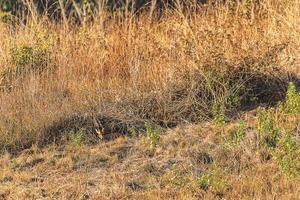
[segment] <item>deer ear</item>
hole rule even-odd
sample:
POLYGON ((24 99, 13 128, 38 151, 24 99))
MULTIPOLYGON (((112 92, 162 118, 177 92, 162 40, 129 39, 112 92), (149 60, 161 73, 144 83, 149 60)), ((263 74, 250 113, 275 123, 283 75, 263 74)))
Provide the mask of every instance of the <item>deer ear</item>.
POLYGON ((103 133, 104 135, 103 131, 99 130, 101 129, 96 129, 95 131, 97 135, 100 140, 103 140, 103 133))

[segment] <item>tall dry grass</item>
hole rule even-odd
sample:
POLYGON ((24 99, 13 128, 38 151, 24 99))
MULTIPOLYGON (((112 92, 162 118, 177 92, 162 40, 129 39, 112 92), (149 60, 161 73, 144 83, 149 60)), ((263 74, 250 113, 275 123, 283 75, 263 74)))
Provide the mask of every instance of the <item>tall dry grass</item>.
MULTIPOLYGON (((123 18, 113 17, 103 9, 93 22, 76 26, 65 23, 54 23, 43 17, 31 16, 26 24, 12 26, 4 23, 0 23, 0 60, 1 78, 0 107, 0 145, 2 150, 14 151, 28 147, 35 143, 42 144, 56 140, 65 132, 87 126, 93 134, 103 127, 107 121, 112 124, 116 118, 124 126, 134 126, 146 121, 165 127, 170 127, 183 123, 199 122, 213 117, 212 109, 215 105, 220 112, 223 108, 231 117, 237 110, 247 107, 249 98, 258 97, 257 103, 269 103, 279 99, 285 92, 286 87, 285 83, 292 79, 292 74, 299 74, 300 2, 295 0, 285 1, 265 0, 260 3, 259 7, 255 4, 239 4, 234 7, 228 5, 209 5, 191 13, 184 9, 166 10, 159 19, 151 18, 147 12, 134 16, 134 12, 123 18), (29 62, 20 67, 22 63, 14 61, 22 55, 23 47, 29 47, 32 51, 29 56, 29 62), (40 69, 41 63, 36 64, 35 59, 42 61, 44 67, 40 69), (109 116, 112 120, 105 120, 103 116, 109 116), (17 68, 27 68, 18 72, 17 68)), ((112 132, 116 130, 112 125, 108 125, 112 132)))

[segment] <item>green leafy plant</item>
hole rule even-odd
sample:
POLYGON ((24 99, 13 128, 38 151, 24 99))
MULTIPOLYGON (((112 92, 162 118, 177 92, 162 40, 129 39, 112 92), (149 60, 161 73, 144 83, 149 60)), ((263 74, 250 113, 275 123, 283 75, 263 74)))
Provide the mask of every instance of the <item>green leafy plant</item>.
POLYGON ((273 108, 269 109, 260 109, 258 112, 258 130, 261 134, 264 142, 266 146, 272 148, 271 154, 274 159, 280 167, 283 173, 289 177, 294 177, 299 175, 300 167, 300 146, 299 142, 293 134, 293 129, 289 130, 285 130, 284 126, 280 132, 278 125, 283 115, 287 119, 292 115, 298 115, 300 112, 300 93, 297 92, 296 87, 293 83, 289 83, 286 96, 286 101, 283 103, 279 103, 277 111, 273 108))
POLYGON ((11 91, 12 87, 13 80, 24 77, 29 74, 40 74, 48 68, 50 61, 50 52, 49 48, 50 44, 45 39, 38 38, 36 44, 31 45, 27 44, 19 45, 14 45, 10 50, 10 63, 11 65, 0 73, 0 89, 2 90, 11 91))
POLYGON ((17 46, 10 49, 11 62, 12 66, 3 71, 0 75, 0 86, 2 90, 7 90, 9 91, 12 87, 12 81, 13 79, 21 76, 28 72, 28 64, 29 66, 33 59, 33 49, 31 46, 23 45, 19 47, 17 47, 17 46))
POLYGON ((237 130, 234 135, 233 139, 233 143, 236 145, 240 143, 243 138, 246 134, 246 127, 245 122, 241 121, 237 129, 237 130))
POLYGON ((280 137, 280 132, 278 128, 276 126, 276 117, 275 115, 276 113, 274 108, 270 108, 272 109, 259 109, 258 112, 258 123, 257 128, 263 139, 263 143, 268 147, 271 148, 275 148, 277 145, 279 141, 280 137))
POLYGON ((26 70, 27 65, 29 65, 33 64, 34 58, 34 54, 33 47, 28 45, 22 45, 20 46, 16 46, 10 49, 11 61, 11 63, 15 66, 16 70, 16 73, 19 74, 26 70))
POLYGON ((23 45, 19 46, 16 46, 12 48, 11 48, 10 52, 11 56, 11 63, 15 68, 17 76, 27 72, 28 71, 39 72, 41 71, 47 66, 49 57, 48 53, 48 47, 44 46, 38 46, 23 45))
POLYGON ((152 147, 156 147, 158 145, 160 138, 160 130, 156 128, 149 123, 145 123, 145 126, 148 138, 150 141, 150 143, 152 147))
POLYGON ((297 92, 296 86, 291 81, 288 86, 287 94, 286 97, 286 101, 285 105, 287 113, 292 114, 300 114, 300 92, 297 92))
POLYGON ((138 136, 138 132, 136 128, 132 127, 131 126, 128 130, 129 132, 129 136, 133 138, 134 138, 138 136))
POLYGON ((225 107, 222 103, 222 105, 220 105, 216 103, 214 103, 211 108, 214 122, 219 126, 224 126, 226 122, 225 119, 225 107))
POLYGON ((275 159, 278 163, 284 174, 285 174, 289 177, 294 177, 299 175, 300 173, 300 146, 299 141, 298 141, 294 138, 292 134, 288 133, 285 137, 283 137, 279 143, 279 146, 277 150, 274 154, 275 159))
POLYGON ((244 121, 241 121, 234 131, 230 133, 229 139, 224 138, 230 146, 230 147, 234 147, 240 144, 240 143, 246 134, 246 126, 244 121))
POLYGON ((71 134, 70 139, 71 143, 75 146, 81 146, 86 140, 86 130, 84 129, 80 129, 80 130, 75 133, 76 134, 71 134))

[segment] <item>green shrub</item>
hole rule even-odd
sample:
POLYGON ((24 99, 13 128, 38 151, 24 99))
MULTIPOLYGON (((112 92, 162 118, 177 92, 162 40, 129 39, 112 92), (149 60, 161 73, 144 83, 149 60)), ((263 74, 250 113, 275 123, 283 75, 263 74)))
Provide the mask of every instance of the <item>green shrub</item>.
POLYGON ((296 86, 292 83, 289 83, 288 89, 287 91, 285 107, 286 107, 286 111, 290 114, 300 114, 300 92, 297 92, 296 86))
POLYGON ((16 71, 16 75, 21 75, 29 71, 36 72, 41 72, 47 66, 49 58, 49 52, 47 47, 39 46, 33 47, 35 46, 26 45, 22 45, 20 46, 16 46, 12 48, 11 48, 10 52, 11 58, 11 62, 16 71))
POLYGON ((263 142, 267 147, 271 148, 275 148, 277 145, 279 141, 280 137, 280 132, 278 128, 276 126, 276 122, 275 109, 271 108, 272 109, 259 109, 258 112, 258 130, 262 137, 263 141, 263 142))
POLYGON ((148 138, 150 141, 150 143, 152 147, 156 147, 158 145, 160 138, 160 130, 156 128, 149 123, 145 123, 145 126, 148 138))
POLYGON ((27 65, 29 65, 33 62, 34 58, 34 56, 33 47, 27 45, 23 45, 21 46, 16 46, 10 49, 11 61, 14 66, 16 69, 16 73, 22 73, 22 71, 26 70, 27 65))
POLYGON ((10 56, 10 66, 8 67, 0 73, 0 90, 10 91, 13 87, 12 84, 15 79, 22 78, 29 74, 40 74, 45 71, 48 67, 50 63, 50 53, 48 41, 44 40, 40 41, 38 40, 36 44, 30 45, 15 45, 11 48, 9 52, 10 56))
MULTIPOLYGON (((271 154, 274 159, 278 164, 285 175, 289 177, 294 177, 299 175, 300 169, 300 144, 293 132, 293 131, 297 129, 290 129, 286 130, 284 125, 279 131, 279 122, 288 122, 289 117, 295 118, 296 114, 296 118, 300 113, 300 93, 297 92, 296 87, 293 83, 289 83, 289 84, 286 96, 286 100, 284 103, 280 103, 277 111, 273 108, 269 109, 260 109, 258 112, 258 131, 262 136, 264 144, 268 147, 272 148, 271 154)), ((292 120, 291 123, 295 123, 292 120)))
POLYGON ((229 138, 225 138, 225 139, 227 143, 230 147, 235 147, 240 144, 240 143, 246 134, 246 127, 245 122, 241 121, 237 127, 236 126, 235 130, 230 132, 229 138))
POLYGON ((295 177, 299 175, 300 173, 300 143, 294 138, 292 134, 288 134, 280 140, 278 149, 277 150, 274 154, 275 159, 278 163, 284 174, 285 174, 289 177, 295 177))
POLYGON ((82 128, 83 129, 81 129, 74 134, 71 134, 70 139, 71 143, 75 146, 79 146, 83 145, 86 140, 86 130, 82 128))
POLYGON ((214 122, 219 126, 221 126, 225 125, 226 121, 225 120, 225 107, 222 103, 222 105, 217 105, 219 104, 214 103, 211 108, 214 122))

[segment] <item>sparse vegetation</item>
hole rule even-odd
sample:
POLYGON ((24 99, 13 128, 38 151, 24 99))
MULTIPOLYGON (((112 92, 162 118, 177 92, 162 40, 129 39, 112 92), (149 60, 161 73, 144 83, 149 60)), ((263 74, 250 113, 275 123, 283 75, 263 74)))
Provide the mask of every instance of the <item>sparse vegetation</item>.
POLYGON ((242 141, 246 135, 247 131, 245 122, 244 121, 240 121, 237 125, 233 127, 233 130, 229 131, 228 132, 228 136, 223 136, 224 138, 224 142, 231 148, 236 148, 242 141))
POLYGON ((294 178, 299 176, 300 162, 299 158, 300 152, 300 144, 298 140, 294 138, 295 136, 291 134, 288 133, 281 139, 278 150, 274 153, 275 160, 276 160, 281 168, 281 170, 288 176, 286 177, 290 177, 294 178))
POLYGON ((272 148, 271 153, 274 158, 278 163, 282 171, 289 177, 297 177, 299 169, 299 141, 297 138, 297 131, 299 124, 299 115, 297 111, 297 107, 299 103, 298 95, 299 95, 293 83, 289 83, 287 91, 285 104, 280 103, 277 110, 273 108, 261 110, 259 111, 258 122, 258 128, 259 132, 263 135, 263 140, 267 147, 272 148))
POLYGON ((286 98, 286 111, 290 114, 296 114, 296 115, 300 113, 300 93, 298 92, 297 92, 295 84, 291 83, 289 83, 286 98))
POLYGON ((259 110, 258 117, 258 130, 261 135, 262 135, 263 141, 263 142, 267 147, 274 148, 276 147, 279 141, 280 137, 280 131, 277 127, 276 118, 276 111, 272 108, 270 109, 263 109, 259 110))
POLYGON ((225 177, 224 172, 223 173, 220 169, 216 168, 217 169, 212 169, 209 171, 205 172, 205 174, 204 174, 198 178, 197 183, 201 189, 206 190, 210 189, 211 188, 217 194, 222 194, 226 192, 229 188, 229 186, 226 179, 223 177, 225 177))
POLYGON ((48 9, 38 1, 0 1, 0 199, 234 199, 298 199, 300 179, 300 93, 299 89, 300 37, 300 2, 295 0, 229 1, 167 1, 142 1, 138 4, 104 1, 58 1, 48 9))
POLYGON ((14 81, 23 78, 27 75, 39 75, 48 69, 49 73, 50 59, 50 43, 44 38, 40 38, 40 36, 37 36, 37 41, 32 45, 28 45, 24 44, 20 45, 13 45, 9 50, 9 66, 3 69, 0 75, 0 89, 3 91, 11 91, 14 81))
POLYGON ((146 123, 145 124, 146 130, 148 138, 152 147, 156 147, 158 145, 160 138, 160 130, 159 130, 151 125, 152 124, 146 123))
POLYGON ((80 129, 79 131, 74 134, 72 134, 70 140, 72 144, 76 146, 80 146, 85 142, 86 138, 86 131, 84 129, 80 129))
POLYGON ((212 108, 212 112, 214 121, 217 125, 222 126, 226 123, 225 118, 225 110, 224 105, 222 105, 218 106, 217 104, 213 104, 212 108))

